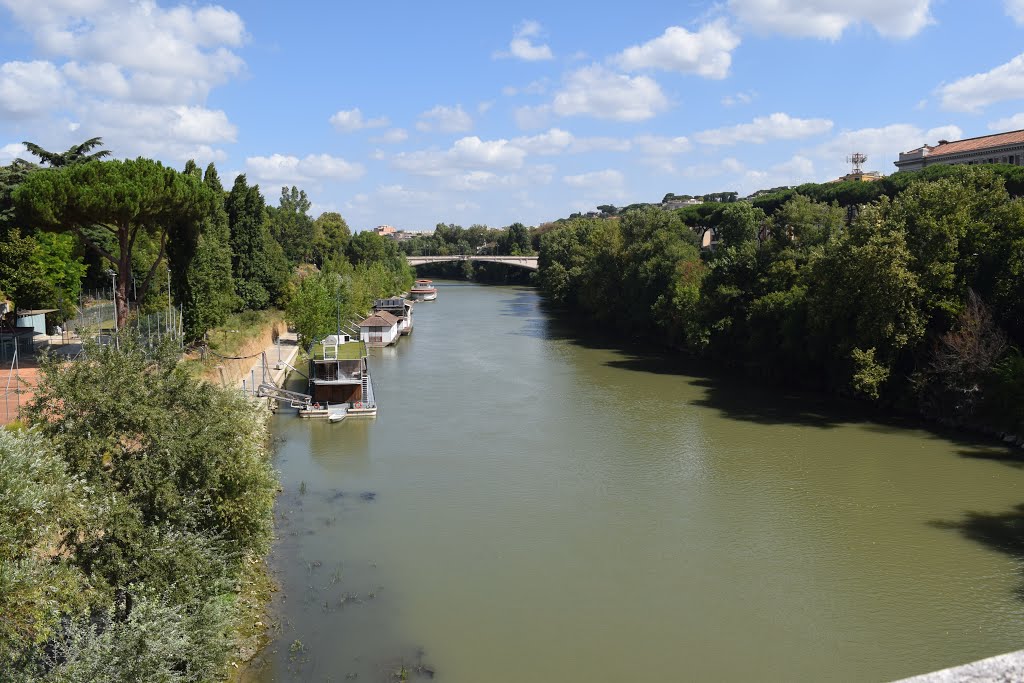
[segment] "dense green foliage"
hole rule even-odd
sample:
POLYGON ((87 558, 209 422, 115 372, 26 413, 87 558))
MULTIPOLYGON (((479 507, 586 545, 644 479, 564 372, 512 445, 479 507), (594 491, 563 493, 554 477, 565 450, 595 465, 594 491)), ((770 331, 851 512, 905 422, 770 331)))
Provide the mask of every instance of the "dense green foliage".
POLYGON ((1019 182, 1020 168, 956 166, 921 174, 901 174, 877 183, 817 185, 787 190, 752 201, 693 206, 671 212, 649 207, 627 211, 613 218, 575 218, 545 233, 541 241, 539 283, 549 300, 577 311, 583 319, 640 337, 662 340, 689 355, 777 383, 813 387, 922 413, 949 422, 974 424, 1019 433, 1024 427, 1024 365, 1018 349, 1024 338, 1024 201, 1007 192, 1007 182, 1019 182), (718 237, 716 249, 697 250, 697 238, 710 230, 718 237))
POLYGON ((269 549, 276 478, 269 464, 264 411, 235 392, 195 381, 178 365, 176 348, 161 348, 148 354, 128 337, 120 347, 89 347, 87 358, 71 363, 46 360, 40 388, 29 410, 30 432, 0 432, 0 574, 0 605, 6 618, 0 622, 0 680, 87 681, 173 680, 206 681, 221 678, 227 663, 240 578, 246 566, 269 549))
POLYGON ((31 172, 12 194, 19 215, 28 225, 50 231, 74 234, 111 264, 118 276, 116 305, 119 325, 126 321, 129 284, 133 279, 133 255, 140 236, 144 235, 160 246, 138 289, 143 299, 165 254, 168 240, 181 223, 195 223, 211 213, 218 198, 194 176, 179 173, 154 161, 140 158, 126 161, 90 161, 31 172), (116 240, 117 250, 107 249, 91 237, 90 230, 106 231, 116 240))

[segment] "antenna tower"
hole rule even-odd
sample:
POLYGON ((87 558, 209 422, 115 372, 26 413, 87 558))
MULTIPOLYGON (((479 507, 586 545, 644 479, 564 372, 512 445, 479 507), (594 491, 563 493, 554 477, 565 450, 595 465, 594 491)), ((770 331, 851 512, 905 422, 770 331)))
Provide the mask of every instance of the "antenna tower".
POLYGON ((848 157, 847 158, 847 162, 852 164, 853 168, 853 174, 861 174, 862 170, 861 165, 867 161, 867 156, 860 153, 855 153, 848 157))

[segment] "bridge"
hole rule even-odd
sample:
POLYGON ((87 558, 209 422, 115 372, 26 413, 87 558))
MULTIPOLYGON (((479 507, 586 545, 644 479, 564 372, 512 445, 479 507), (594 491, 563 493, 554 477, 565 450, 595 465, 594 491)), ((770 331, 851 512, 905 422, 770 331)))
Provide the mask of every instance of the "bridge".
POLYGON ((504 256, 482 255, 437 255, 435 256, 408 256, 407 260, 410 266, 417 266, 432 263, 463 261, 469 261, 499 263, 531 270, 538 270, 538 256, 504 256))

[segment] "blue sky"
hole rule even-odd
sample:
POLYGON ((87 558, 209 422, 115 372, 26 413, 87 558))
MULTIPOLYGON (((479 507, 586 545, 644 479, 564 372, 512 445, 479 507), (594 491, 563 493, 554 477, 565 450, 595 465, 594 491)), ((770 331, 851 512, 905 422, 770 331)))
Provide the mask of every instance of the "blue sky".
POLYGON ((515 4, 394 2, 188 3, 97 0, 0 0, 0 164, 23 154, 23 139, 57 150, 98 134, 119 158, 146 154, 179 168, 187 158, 216 163, 226 184, 242 171, 274 201, 282 185, 298 185, 310 194, 315 211, 338 210, 356 230, 386 223, 408 229, 430 229, 437 222, 502 226, 518 220, 531 225, 606 203, 657 201, 666 193, 738 192, 834 178, 847 171, 846 156, 858 151, 868 155, 867 169, 891 174, 897 153, 923 144, 1024 127, 1024 0, 738 0, 661 3, 520 2, 515 4))

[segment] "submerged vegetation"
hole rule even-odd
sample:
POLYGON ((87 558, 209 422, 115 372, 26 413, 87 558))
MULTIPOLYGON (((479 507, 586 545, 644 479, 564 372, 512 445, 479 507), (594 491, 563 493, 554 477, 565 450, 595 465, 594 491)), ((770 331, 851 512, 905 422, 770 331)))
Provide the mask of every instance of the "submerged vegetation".
POLYGON ((778 384, 825 390, 950 423, 1016 434, 1024 433, 1024 252, 1024 205, 1020 168, 955 166, 898 175, 876 183, 837 183, 776 190, 745 201, 711 202, 669 211, 647 206, 600 217, 579 217, 559 222, 541 238, 539 284, 548 300, 569 309, 581 320, 667 345, 692 358, 778 384), (706 232, 716 237, 710 248, 699 247, 706 232))

